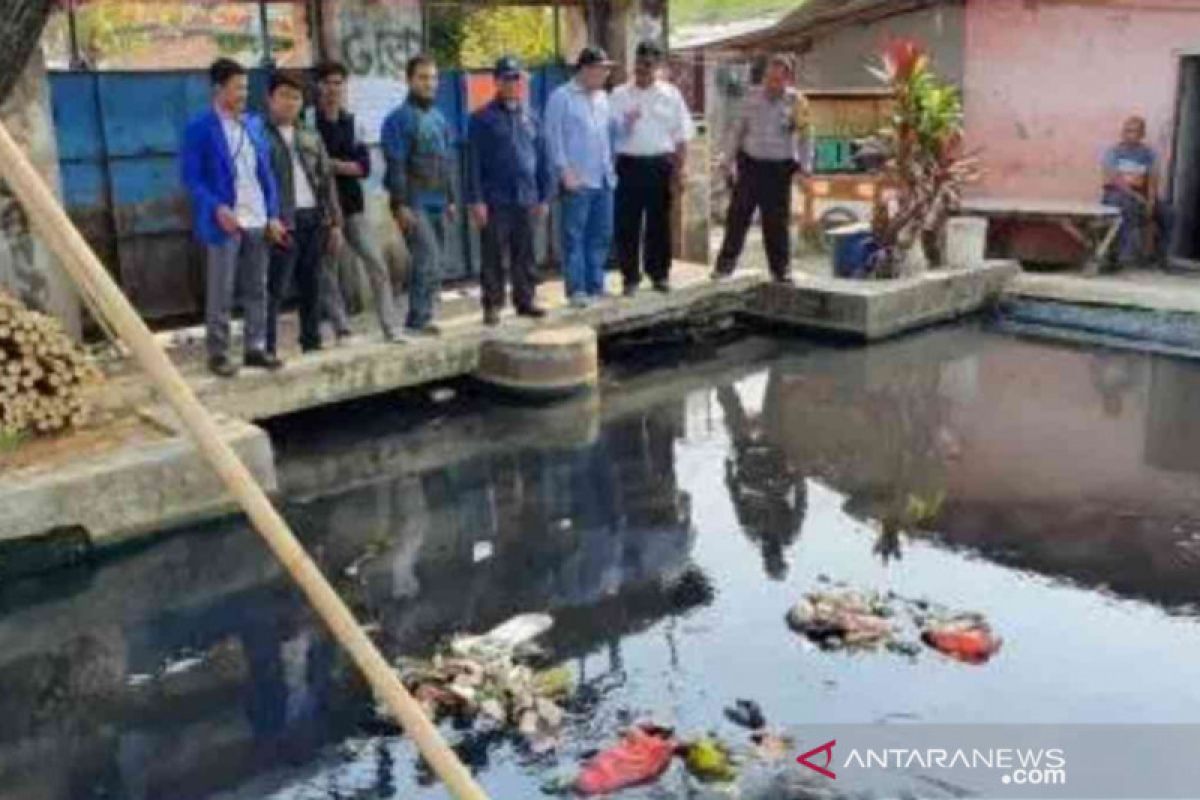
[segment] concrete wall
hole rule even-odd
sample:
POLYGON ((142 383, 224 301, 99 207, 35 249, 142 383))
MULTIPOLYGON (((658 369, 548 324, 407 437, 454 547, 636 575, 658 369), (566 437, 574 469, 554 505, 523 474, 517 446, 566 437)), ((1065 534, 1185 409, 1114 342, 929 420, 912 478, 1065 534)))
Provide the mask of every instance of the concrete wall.
MULTIPOLYGON (((80 332, 80 312, 78 299, 70 280, 41 240, 34 235, 26 212, 4 186, 0 186, 0 286, 10 291, 32 308, 55 315, 71 335, 78 337, 80 332)), ((43 58, 40 49, 35 51, 10 93, 0 105, 0 119, 54 192, 62 197, 54 126, 50 111, 48 86, 43 58)))
POLYGON ((913 38, 929 47, 941 75, 960 85, 964 72, 964 51, 963 34, 964 8, 956 3, 945 3, 930 8, 895 16, 871 23, 848 25, 814 40, 811 48, 800 57, 799 82, 803 88, 878 88, 879 83, 866 69, 875 62, 882 47, 890 38, 913 38))
POLYGON ((1122 118, 1132 113, 1144 114, 1149 120, 1150 144, 1167 155, 1171 141, 1177 81, 1177 52, 1200 44, 1200 5, 1192 0, 1112 0, 1093 2, 1074 0, 968 0, 966 20, 965 102, 970 145, 982 148, 987 174, 979 188, 982 194, 1086 200, 1097 197, 1101 152, 1116 138, 1122 118))

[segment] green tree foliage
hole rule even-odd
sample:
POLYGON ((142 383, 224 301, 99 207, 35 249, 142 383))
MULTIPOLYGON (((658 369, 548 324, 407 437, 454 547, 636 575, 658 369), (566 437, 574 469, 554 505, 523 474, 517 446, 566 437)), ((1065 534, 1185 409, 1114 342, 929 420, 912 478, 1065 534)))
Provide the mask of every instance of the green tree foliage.
POLYGON ((544 63, 554 58, 554 34, 552 9, 540 7, 509 7, 494 9, 482 9, 472 12, 466 22, 461 55, 462 66, 479 67, 491 66, 498 57, 507 54, 516 55, 528 64, 544 63))
POLYGON ((554 28, 552 9, 544 7, 505 7, 501 8, 482 8, 461 12, 456 9, 438 9, 430 20, 430 49, 442 65, 472 68, 488 68, 502 55, 516 55, 528 64, 540 64, 554 59, 554 28))
POLYGON ((445 67, 454 67, 459 65, 465 32, 464 30, 467 14, 458 8, 432 5, 429 9, 428 26, 429 50, 439 64, 445 67))

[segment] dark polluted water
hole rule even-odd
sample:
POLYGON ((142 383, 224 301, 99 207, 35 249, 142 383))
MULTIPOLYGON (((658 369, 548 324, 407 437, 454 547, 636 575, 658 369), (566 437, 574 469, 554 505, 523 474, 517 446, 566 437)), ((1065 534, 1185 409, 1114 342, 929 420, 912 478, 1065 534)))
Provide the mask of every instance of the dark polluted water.
MULTIPOLYGON (((482 631, 518 613, 545 610, 557 620, 545 643, 552 660, 571 665, 582 687, 558 756, 533 758, 503 737, 444 727, 494 798, 531 798, 630 723, 650 719, 689 735, 712 731, 733 743, 746 739, 721 713, 738 697, 756 700, 777 729, 824 723, 1200 723, 1194 665, 1200 657, 1200 412, 1200 368, 1179 361, 1023 342, 970 327, 942 329, 867 350, 749 338, 651 370, 622 360, 611 368, 602 395, 539 410, 497 404, 458 386, 455 398, 419 393, 286 420, 273 426, 289 519, 390 654, 425 654, 452 631, 482 631), (984 613, 1005 643, 990 664, 968 667, 924 648, 916 657, 819 651, 788 629, 784 616, 797 599, 831 581, 984 613), (904 516, 915 505, 937 510, 918 526, 904 516)), ((331 800, 441 797, 407 742, 378 722, 368 694, 252 534, 235 519, 173 534, 92 566, 0 588, 0 795, 9 799, 108 798, 331 800)), ((620 795, 632 798, 709 797, 676 766, 654 786, 620 795)), ((784 799, 766 775, 744 798, 784 799)), ((835 797, 826 785, 814 783, 786 797, 835 797)))

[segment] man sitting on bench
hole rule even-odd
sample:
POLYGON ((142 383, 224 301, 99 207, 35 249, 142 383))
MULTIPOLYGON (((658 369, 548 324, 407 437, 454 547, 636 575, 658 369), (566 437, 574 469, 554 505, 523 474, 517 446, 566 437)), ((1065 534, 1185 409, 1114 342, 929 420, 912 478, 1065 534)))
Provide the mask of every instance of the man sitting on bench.
POLYGON ((1127 119, 1122 126, 1120 142, 1106 151, 1103 161, 1103 204, 1121 209, 1121 227, 1116 257, 1121 268, 1145 265, 1155 249, 1154 226, 1156 219, 1157 172, 1158 160, 1154 151, 1145 144, 1146 124, 1144 117, 1133 116, 1127 119))

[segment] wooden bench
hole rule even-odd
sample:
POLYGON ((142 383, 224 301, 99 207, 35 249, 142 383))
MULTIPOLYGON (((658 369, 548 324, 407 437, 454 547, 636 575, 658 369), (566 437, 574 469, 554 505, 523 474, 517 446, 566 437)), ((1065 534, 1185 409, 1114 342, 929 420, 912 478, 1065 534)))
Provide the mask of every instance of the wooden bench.
POLYGON ((1121 215, 1119 209, 1101 204, 1022 198, 974 198, 962 200, 960 214, 985 217, 995 228, 1025 223, 1049 224, 1058 226, 1085 248, 1087 255, 1082 266, 1087 275, 1098 274, 1113 245, 1121 226, 1121 215))

